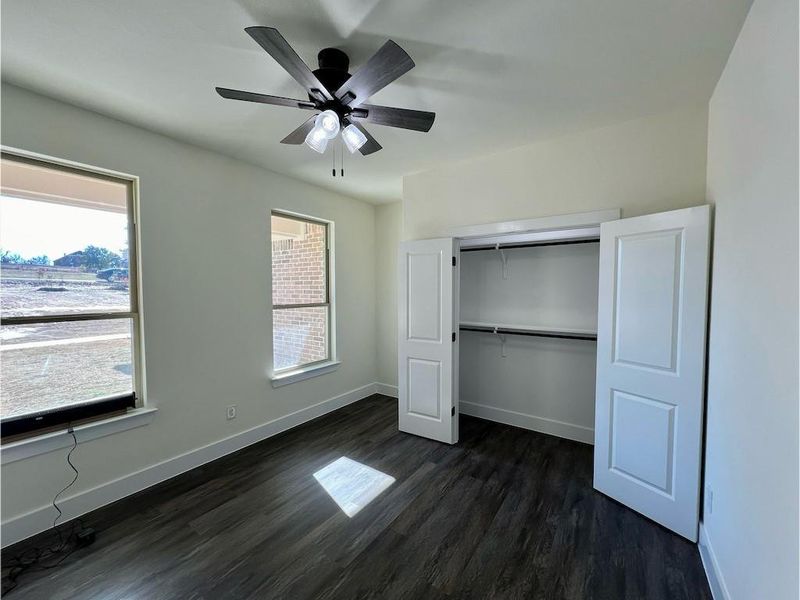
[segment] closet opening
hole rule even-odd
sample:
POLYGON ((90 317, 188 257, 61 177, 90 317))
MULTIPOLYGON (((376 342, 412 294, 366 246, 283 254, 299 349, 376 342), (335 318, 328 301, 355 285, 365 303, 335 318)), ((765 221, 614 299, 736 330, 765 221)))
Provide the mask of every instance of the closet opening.
POLYGON ((577 229, 510 233, 459 240, 458 328, 461 333, 458 352, 459 408, 461 413, 533 429, 591 444, 594 421, 599 260, 599 227, 577 229))

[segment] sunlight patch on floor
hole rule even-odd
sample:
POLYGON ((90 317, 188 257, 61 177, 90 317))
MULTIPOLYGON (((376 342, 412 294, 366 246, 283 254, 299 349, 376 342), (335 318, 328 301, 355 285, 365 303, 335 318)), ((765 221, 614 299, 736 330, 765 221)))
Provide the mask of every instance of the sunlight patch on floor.
POLYGON ((382 472, 346 457, 341 457, 314 473, 314 477, 348 517, 352 517, 395 482, 394 478, 382 472))

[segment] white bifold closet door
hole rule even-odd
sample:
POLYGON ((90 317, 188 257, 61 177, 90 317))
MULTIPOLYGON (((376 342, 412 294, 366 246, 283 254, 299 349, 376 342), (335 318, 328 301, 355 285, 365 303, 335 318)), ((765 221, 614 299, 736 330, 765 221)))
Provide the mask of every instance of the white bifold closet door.
POLYGON ((692 208, 607 222, 601 224, 594 473, 593 487, 692 541, 697 541, 703 417, 709 241, 709 206, 692 208))
POLYGON ((458 361, 455 335, 458 330, 458 269, 455 258, 458 252, 458 245, 452 237, 408 242, 400 244, 398 260, 399 291, 398 373, 399 430, 452 444, 458 442, 458 416, 456 407, 458 395, 458 361))

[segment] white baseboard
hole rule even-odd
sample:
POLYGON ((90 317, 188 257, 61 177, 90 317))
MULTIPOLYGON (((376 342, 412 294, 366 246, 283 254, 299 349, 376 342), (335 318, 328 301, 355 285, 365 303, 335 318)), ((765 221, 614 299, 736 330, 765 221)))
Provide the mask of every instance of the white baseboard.
POLYGON ((394 385, 382 383, 376 383, 376 393, 396 398, 398 397, 398 386, 394 385))
POLYGON ((702 522, 699 528, 699 538, 698 545, 702 561, 714 600, 730 600, 731 597, 729 593, 723 577, 707 532, 702 522))
MULTIPOLYGON (((161 462, 90 489, 62 499, 59 504, 64 516, 59 522, 63 523, 209 462, 275 435, 374 394, 381 384, 371 383, 239 433, 161 462)), ((18 542, 52 527, 54 512, 52 505, 48 504, 2 523, 2 547, 18 542)))
POLYGON ((514 411, 469 402, 459 401, 459 411, 463 414, 481 418, 552 435, 590 444, 594 444, 594 429, 543 417, 539 417, 514 411))

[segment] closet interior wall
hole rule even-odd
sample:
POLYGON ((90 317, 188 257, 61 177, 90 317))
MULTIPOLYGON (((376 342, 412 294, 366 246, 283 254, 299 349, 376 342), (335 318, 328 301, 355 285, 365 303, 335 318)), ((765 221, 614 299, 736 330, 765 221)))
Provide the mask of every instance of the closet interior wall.
MULTIPOLYGON (((596 357, 596 342, 590 340, 460 330, 460 412, 509 423, 589 443, 593 442, 596 357)), ((460 254, 460 327, 500 327, 575 332, 591 335, 596 332, 599 259, 599 244, 595 242, 497 249, 463 250, 460 254)))

